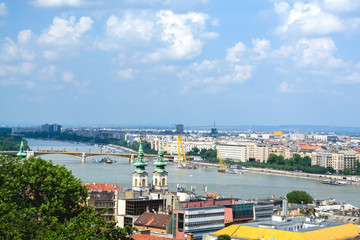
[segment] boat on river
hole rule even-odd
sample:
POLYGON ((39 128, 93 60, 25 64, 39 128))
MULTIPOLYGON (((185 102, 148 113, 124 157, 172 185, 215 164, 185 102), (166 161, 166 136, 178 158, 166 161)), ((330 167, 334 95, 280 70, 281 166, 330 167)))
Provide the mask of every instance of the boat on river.
POLYGON ((177 168, 182 169, 196 169, 198 168, 194 165, 190 164, 178 164, 177 168))
POLYGON ((100 163, 111 164, 117 161, 111 159, 111 158, 107 156, 105 157, 100 160, 93 160, 93 163, 100 163))
POLYGON ((321 182, 324 184, 335 185, 337 186, 344 185, 346 184, 344 182, 340 182, 335 179, 329 179, 321 182))

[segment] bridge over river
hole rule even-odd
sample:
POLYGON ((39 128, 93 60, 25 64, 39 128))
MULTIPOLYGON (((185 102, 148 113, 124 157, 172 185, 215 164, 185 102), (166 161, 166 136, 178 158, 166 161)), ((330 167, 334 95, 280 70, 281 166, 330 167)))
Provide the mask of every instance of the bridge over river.
MULTIPOLYGON (((39 156, 52 154, 56 154, 71 155, 80 158, 82 162, 85 162, 87 157, 102 156, 114 156, 128 158, 130 162, 134 162, 134 159, 136 159, 138 154, 136 153, 118 153, 96 152, 78 152, 74 151, 58 150, 38 150, 36 151, 23 151, 26 153, 26 157, 35 156, 39 156)), ((0 151, 0 154, 10 155, 13 156, 17 156, 18 152, 19 151, 0 151)), ((174 156, 172 155, 163 155, 165 156, 163 157, 169 161, 174 161, 174 156)), ((157 155, 155 154, 144 154, 145 159, 146 158, 150 158, 157 157, 157 155)), ((187 156, 187 158, 191 161, 195 157, 191 156, 187 156)))

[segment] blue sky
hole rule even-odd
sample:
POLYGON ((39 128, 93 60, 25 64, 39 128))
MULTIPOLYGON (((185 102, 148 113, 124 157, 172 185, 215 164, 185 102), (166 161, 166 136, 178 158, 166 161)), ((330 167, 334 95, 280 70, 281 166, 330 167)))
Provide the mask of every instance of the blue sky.
POLYGON ((0 0, 0 100, 1 113, 0 124, 22 125, 26 124, 57 123, 65 125, 159 125, 172 126, 177 123, 202 126, 210 125, 215 121, 220 125, 247 125, 302 124, 348 126, 359 126, 360 54, 360 1, 348 0, 232 0, 222 1, 200 0, 185 1, 135 0, 112 1, 104 0, 0 0))

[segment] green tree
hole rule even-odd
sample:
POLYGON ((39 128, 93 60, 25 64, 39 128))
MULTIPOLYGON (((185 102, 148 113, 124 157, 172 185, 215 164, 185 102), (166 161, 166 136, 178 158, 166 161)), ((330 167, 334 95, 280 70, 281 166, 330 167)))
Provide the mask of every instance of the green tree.
POLYGON ((103 221, 93 207, 85 206, 85 202, 88 196, 86 188, 81 185, 81 181, 73 176, 72 173, 63 166, 57 166, 40 158, 19 159, 6 156, 0 156, 0 239, 109 239, 109 234, 113 231, 118 234, 125 229, 114 229, 115 223, 107 223, 103 221))
POLYGON ((221 235, 217 237, 217 240, 231 240, 231 237, 229 235, 223 234, 225 235, 221 235))
MULTIPOLYGON (((11 136, 6 134, 2 134, 1 136, 0 134, 0 151, 17 151, 19 150, 22 138, 23 137, 17 136, 11 136)), ((29 148, 28 147, 27 142, 26 140, 23 140, 25 149, 29 148)))
POLYGON ((270 154, 267 161, 268 164, 275 164, 277 161, 277 155, 275 154, 270 154))
POLYGON ((287 198, 289 203, 299 203, 297 204, 303 203, 305 204, 310 203, 314 200, 313 199, 309 194, 304 191, 302 191, 294 190, 286 195, 286 199, 287 198))

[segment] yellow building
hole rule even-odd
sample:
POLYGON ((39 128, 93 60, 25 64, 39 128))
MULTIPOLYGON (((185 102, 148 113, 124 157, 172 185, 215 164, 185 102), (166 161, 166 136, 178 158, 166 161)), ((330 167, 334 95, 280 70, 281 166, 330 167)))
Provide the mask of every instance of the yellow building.
POLYGON ((221 235, 228 235, 233 239, 245 239, 282 240, 323 240, 321 239, 331 240, 350 239, 359 236, 360 232, 360 227, 353 224, 348 224, 326 221, 319 221, 314 219, 304 218, 285 219, 282 221, 274 221, 256 222, 244 224, 236 224, 232 225, 213 233, 204 235, 203 240, 214 240, 221 235))

